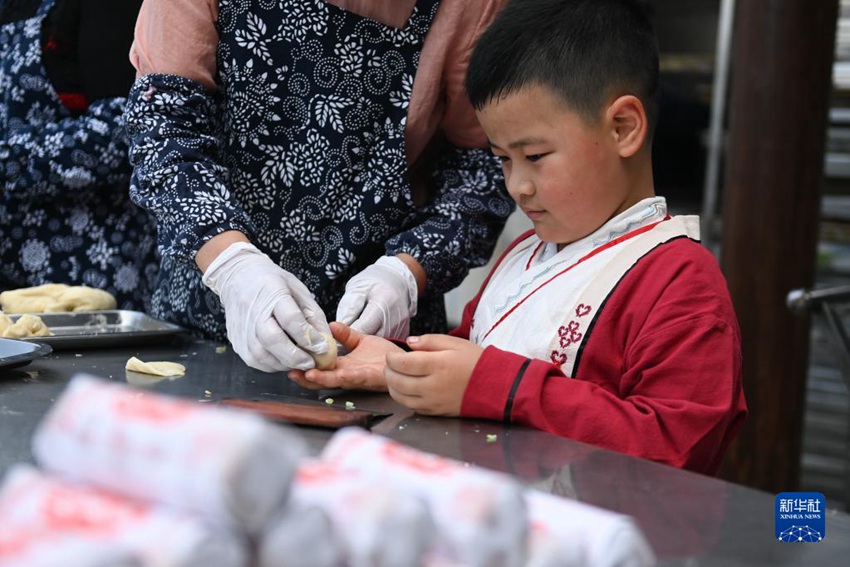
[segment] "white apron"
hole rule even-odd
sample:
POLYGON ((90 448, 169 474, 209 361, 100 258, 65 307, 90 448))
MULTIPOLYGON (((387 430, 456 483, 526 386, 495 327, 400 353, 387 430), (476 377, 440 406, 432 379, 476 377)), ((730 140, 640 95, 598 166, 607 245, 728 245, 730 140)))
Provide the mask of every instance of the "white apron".
POLYGON ((699 240, 699 221, 697 216, 668 217, 664 197, 643 200, 614 218, 587 237, 558 250, 555 244, 542 242, 535 233, 517 244, 499 264, 489 281, 474 314, 470 339, 481 347, 493 346, 532 358, 550 361, 560 367, 564 374, 571 377, 579 350, 587 336, 588 330, 616 285, 638 260, 659 245, 679 237, 699 240))

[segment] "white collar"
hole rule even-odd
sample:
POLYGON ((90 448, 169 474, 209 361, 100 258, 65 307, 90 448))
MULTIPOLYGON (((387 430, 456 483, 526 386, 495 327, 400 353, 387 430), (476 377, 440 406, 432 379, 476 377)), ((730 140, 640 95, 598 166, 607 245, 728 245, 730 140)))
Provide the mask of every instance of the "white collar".
POLYGON ((556 243, 545 243, 528 265, 532 266, 552 262, 557 263, 566 262, 580 257, 620 236, 636 229, 664 219, 667 215, 666 199, 662 197, 653 197, 642 200, 609 220, 588 236, 567 245, 559 251, 556 243))

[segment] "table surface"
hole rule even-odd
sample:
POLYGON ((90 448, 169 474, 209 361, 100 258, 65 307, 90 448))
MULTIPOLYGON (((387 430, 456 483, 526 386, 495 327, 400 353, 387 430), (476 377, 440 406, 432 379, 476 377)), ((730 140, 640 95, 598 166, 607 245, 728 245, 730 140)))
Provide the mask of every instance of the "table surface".
MULTIPOLYGON (((144 346, 60 350, 20 368, 0 369, 0 475, 15 462, 32 462, 29 443, 40 420, 74 374, 83 373, 127 383, 126 361, 133 355, 145 361, 165 360, 183 363, 187 368, 186 376, 176 379, 151 380, 144 387, 164 393, 210 402, 229 397, 286 401, 313 404, 330 395, 337 406, 351 400, 358 408, 392 413, 372 426, 372 431, 420 449, 514 475, 526 485, 635 517, 663 565, 773 565, 845 565, 850 552, 850 514, 828 510, 825 540, 819 543, 795 544, 777 542, 774 536, 775 495, 639 459, 527 428, 480 420, 419 417, 381 394, 334 391, 312 392, 301 389, 279 374, 268 374, 248 368, 229 347, 225 348, 215 343, 179 336, 164 344, 144 346)), ((318 428, 297 427, 314 451, 318 451, 333 432, 318 428)), ((138 373, 129 377, 138 385, 138 373)))

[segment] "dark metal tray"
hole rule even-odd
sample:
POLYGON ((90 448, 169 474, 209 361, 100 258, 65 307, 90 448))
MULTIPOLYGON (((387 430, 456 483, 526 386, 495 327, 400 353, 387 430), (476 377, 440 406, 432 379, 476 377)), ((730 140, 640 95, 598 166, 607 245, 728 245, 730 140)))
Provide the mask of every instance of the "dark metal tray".
POLYGON ((51 346, 46 344, 29 342, 21 340, 13 339, 0 338, 0 369, 19 367, 28 364, 35 359, 50 354, 52 350, 51 346))
MULTIPOLYGON (((51 331, 52 335, 43 337, 29 337, 19 340, 47 344, 57 349, 146 344, 162 342, 183 331, 182 327, 155 319, 142 312, 122 310, 58 313, 44 313, 38 314, 51 331)), ((14 322, 21 315, 9 315, 14 322)))

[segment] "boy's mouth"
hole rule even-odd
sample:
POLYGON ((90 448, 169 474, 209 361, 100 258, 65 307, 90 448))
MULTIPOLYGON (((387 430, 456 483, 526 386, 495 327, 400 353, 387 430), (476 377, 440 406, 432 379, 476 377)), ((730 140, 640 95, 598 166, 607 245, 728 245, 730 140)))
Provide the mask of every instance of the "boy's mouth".
POLYGON ((538 219, 545 214, 545 210, 524 208, 522 209, 524 214, 532 220, 538 219))

